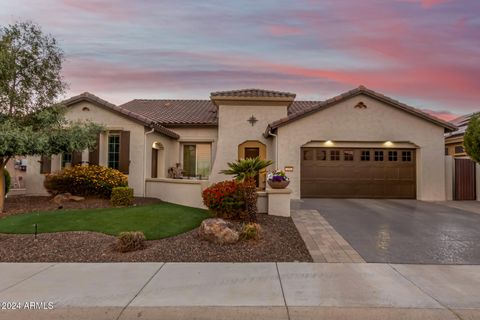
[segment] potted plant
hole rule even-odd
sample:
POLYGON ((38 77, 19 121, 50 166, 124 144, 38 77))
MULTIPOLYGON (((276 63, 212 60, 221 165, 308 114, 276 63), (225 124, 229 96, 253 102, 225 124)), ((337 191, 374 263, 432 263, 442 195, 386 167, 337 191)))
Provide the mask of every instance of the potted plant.
POLYGON ((267 182, 269 186, 273 189, 282 189, 286 188, 289 184, 290 180, 289 179, 286 175, 284 171, 280 170, 276 170, 269 173, 268 172, 267 178, 267 182))

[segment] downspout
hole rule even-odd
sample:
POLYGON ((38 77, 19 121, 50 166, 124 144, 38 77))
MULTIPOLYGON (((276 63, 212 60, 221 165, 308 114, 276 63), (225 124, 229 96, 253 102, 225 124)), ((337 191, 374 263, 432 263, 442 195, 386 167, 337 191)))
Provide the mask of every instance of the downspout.
POLYGON ((147 149, 147 135, 148 135, 154 132, 156 130, 153 128, 149 131, 145 132, 144 137, 144 157, 143 176, 144 185, 143 194, 144 199, 146 196, 146 169, 147 161, 146 157, 147 149))
POLYGON ((277 134, 273 134, 271 129, 269 129, 268 134, 269 135, 275 137, 275 170, 278 170, 278 136, 277 134))

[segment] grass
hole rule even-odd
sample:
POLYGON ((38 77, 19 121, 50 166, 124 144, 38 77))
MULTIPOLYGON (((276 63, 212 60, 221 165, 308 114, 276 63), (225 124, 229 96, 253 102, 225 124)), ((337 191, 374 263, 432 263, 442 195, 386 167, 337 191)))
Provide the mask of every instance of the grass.
POLYGON ((148 240, 158 239, 172 236, 189 231, 199 226, 202 220, 209 216, 208 211, 202 209, 183 206, 170 203, 163 202, 157 204, 137 207, 69 210, 61 210, 29 213, 11 216, 0 220, 0 233, 27 234, 34 233, 34 224, 38 224, 38 233, 44 233, 70 231, 95 231, 115 236, 124 231, 142 231, 148 240))

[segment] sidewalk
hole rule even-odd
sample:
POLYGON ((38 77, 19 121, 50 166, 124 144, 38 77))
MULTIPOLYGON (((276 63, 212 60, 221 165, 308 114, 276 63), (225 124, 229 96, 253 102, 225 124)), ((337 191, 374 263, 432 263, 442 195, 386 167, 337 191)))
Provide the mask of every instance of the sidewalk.
POLYGON ((0 319, 218 319, 480 319, 480 266, 449 266, 369 264, 349 263, 244 263, 150 263, 58 264, 50 263, 26 264, 22 263, 14 264, 0 263, 0 304, 11 302, 24 306, 25 302, 53 302, 54 310, 0 310, 0 319))

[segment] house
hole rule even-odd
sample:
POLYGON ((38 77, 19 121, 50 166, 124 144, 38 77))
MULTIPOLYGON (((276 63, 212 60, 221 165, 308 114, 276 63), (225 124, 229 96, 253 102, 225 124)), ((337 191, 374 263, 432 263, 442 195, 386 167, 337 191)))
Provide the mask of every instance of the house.
POLYGON ((480 200, 480 168, 467 154, 463 146, 465 132, 472 117, 479 113, 473 113, 456 118, 450 122, 459 128, 454 132, 445 133, 445 154, 447 157, 446 165, 447 167, 447 176, 451 175, 452 179, 447 179, 447 181, 451 180, 452 190, 447 191, 447 200, 480 200), (448 159, 450 156, 453 159, 448 159))
MULTIPOLYGON (((275 161, 272 168, 284 169, 290 178, 291 197, 295 199, 307 197, 366 198, 407 198, 425 200, 445 200, 444 134, 457 130, 454 125, 369 89, 362 86, 324 101, 297 101, 293 93, 254 89, 212 92, 209 100, 135 100, 116 106, 89 93, 84 93, 64 101, 68 107, 67 118, 71 120, 92 120, 105 126, 107 130, 99 136, 97 150, 78 152, 72 155, 58 155, 48 159, 30 159, 27 194, 44 194, 42 182, 44 173, 61 169, 64 165, 83 163, 98 164, 115 168, 129 175, 129 183, 137 196, 155 196, 169 201, 201 207, 200 191, 211 183, 228 179, 218 171, 226 168, 227 163, 237 159, 257 156, 275 161), (183 168, 184 179, 170 179, 168 173, 169 169, 178 165, 183 168)), ((266 188, 265 174, 258 179, 258 188, 266 188)))
POLYGON ((451 121, 451 123, 458 127, 458 131, 447 133, 445 136, 445 155, 449 155, 455 157, 466 157, 468 156, 465 151, 463 144, 463 138, 466 130, 468 126, 470 119, 478 113, 470 113, 472 114, 465 115, 457 118, 451 121))

